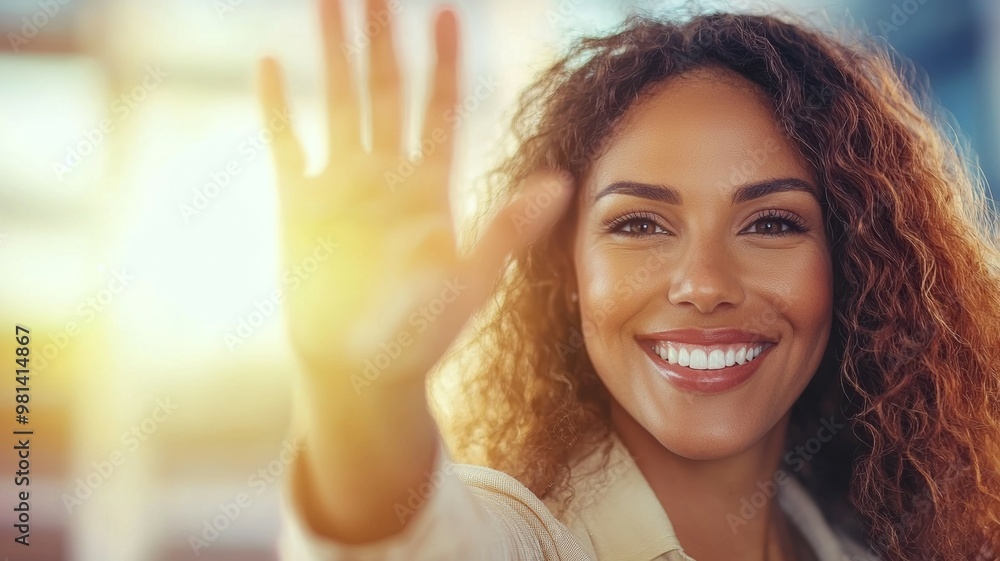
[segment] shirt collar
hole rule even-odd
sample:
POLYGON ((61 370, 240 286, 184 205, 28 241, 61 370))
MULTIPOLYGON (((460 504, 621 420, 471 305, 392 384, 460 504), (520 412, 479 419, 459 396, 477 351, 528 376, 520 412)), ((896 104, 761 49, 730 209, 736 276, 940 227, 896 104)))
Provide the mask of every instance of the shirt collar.
MULTIPOLYGON (((565 525, 585 544, 590 544, 598 559, 626 559, 638 561, 695 561, 684 552, 666 513, 625 446, 616 435, 612 434, 612 445, 607 466, 601 469, 603 446, 573 464, 571 478, 575 493, 563 517, 565 525)), ((778 503, 800 530, 821 561, 840 561, 846 557, 840 540, 826 521, 821 511, 800 483, 790 474, 778 488, 778 503)))
POLYGON ((564 516, 567 527, 584 543, 592 546, 597 559, 626 559, 638 561, 668 560, 694 561, 684 554, 670 521, 655 495, 624 445, 616 435, 612 435, 612 445, 607 466, 602 469, 603 447, 573 464, 571 478, 575 494, 564 516))

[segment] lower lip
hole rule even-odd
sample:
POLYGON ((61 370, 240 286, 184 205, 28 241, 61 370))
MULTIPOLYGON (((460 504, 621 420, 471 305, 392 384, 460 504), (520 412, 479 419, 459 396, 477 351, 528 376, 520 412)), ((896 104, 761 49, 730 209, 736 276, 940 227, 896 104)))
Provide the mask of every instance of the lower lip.
POLYGON ((671 364, 662 358, 646 345, 642 345, 645 350, 664 378, 682 390, 694 393, 707 394, 717 394, 738 387, 752 377, 757 371, 761 363, 775 346, 773 344, 763 350, 760 355, 752 360, 741 365, 736 365, 714 370, 698 370, 676 364, 671 364))

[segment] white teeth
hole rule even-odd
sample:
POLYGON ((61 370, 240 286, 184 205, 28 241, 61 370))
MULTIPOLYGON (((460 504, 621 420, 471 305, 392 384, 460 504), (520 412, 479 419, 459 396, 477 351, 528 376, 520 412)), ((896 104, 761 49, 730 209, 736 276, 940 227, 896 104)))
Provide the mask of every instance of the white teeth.
POLYGON ((735 354, 735 363, 741 365, 746 362, 746 347, 738 349, 735 354))
POLYGON ((741 365, 756 359, 769 344, 758 345, 753 347, 747 346, 736 347, 735 345, 725 349, 703 347, 694 345, 686 345, 670 342, 663 342, 652 346, 653 352, 669 364, 677 364, 699 370, 716 370, 735 365, 741 365))
POLYGON ((708 369, 712 370, 721 369, 725 367, 725 354, 722 350, 716 349, 710 352, 708 356, 708 369))
POLYGON ((707 362, 707 355, 704 350, 695 349, 690 352, 690 368, 702 370, 707 369, 708 365, 707 362))

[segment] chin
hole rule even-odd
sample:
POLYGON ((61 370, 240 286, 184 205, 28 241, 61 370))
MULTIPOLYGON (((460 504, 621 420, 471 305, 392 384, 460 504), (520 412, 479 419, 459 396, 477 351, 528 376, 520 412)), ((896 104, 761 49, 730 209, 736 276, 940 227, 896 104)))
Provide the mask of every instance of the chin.
POLYGON ((751 447, 761 438, 757 430, 750 434, 751 427, 746 426, 746 421, 731 423, 721 422, 717 419, 708 426, 695 420, 670 419, 663 421, 671 426, 662 426, 654 432, 647 429, 662 446, 677 455, 690 460, 716 460, 737 455, 751 447))
POLYGON ((729 401, 721 403, 710 397, 705 401, 692 399, 686 395, 673 395, 670 399, 654 401, 635 395, 630 403, 619 403, 621 407, 620 413, 629 415, 619 425, 651 443, 655 440, 661 446, 672 453, 689 460, 716 460, 738 455, 758 444, 775 428, 782 415, 772 415, 768 408, 760 403, 752 404, 729 401))
POLYGON ((692 460, 716 460, 735 456, 750 448, 759 440, 759 436, 745 434, 746 427, 726 426, 715 426, 708 430, 690 429, 677 430, 673 427, 652 433, 656 439, 664 448, 681 457, 692 460))

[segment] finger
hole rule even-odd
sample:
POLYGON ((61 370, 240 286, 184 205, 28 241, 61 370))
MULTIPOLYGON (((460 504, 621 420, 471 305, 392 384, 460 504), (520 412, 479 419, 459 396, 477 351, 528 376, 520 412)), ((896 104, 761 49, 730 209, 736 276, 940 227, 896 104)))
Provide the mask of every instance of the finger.
POLYGON ((436 23, 436 50, 437 58, 428 109, 425 119, 425 135, 429 135, 438 129, 449 133, 451 126, 447 119, 448 111, 454 109, 458 95, 458 69, 459 65, 458 48, 458 31, 456 14, 451 11, 443 11, 438 17, 436 23))
POLYGON ((544 235, 565 213, 573 197, 573 185, 567 173, 542 172, 525 181, 522 193, 498 214, 490 224, 468 258, 458 264, 453 274, 447 276, 447 282, 456 294, 455 301, 444 309, 435 328, 427 330, 430 341, 429 347, 439 353, 448 347, 467 322, 470 314, 482 308, 493 293, 497 282, 505 272, 507 258, 510 253, 524 248, 544 235))
POLYGON ((282 83, 282 75, 279 63, 271 58, 264 58, 258 64, 258 91, 265 122, 274 136, 271 146, 271 152, 280 183, 284 186, 288 185, 287 180, 300 177, 304 174, 305 160, 302 148, 294 133, 291 123, 289 107, 282 83))
POLYGON ((471 268, 494 271, 501 268, 509 252, 522 249, 535 242, 565 214, 574 193, 573 179, 568 172, 546 171, 536 173, 522 182, 520 193, 505 207, 500 211, 490 224, 468 258, 471 268))
MULTIPOLYGON (((381 307, 377 326, 358 325, 351 338, 369 346, 396 333, 405 333, 416 338, 408 344, 410 350, 400 363, 399 372, 427 372, 438 362, 477 310, 481 309, 493 293, 497 282, 505 272, 507 255, 537 240, 563 216, 572 199, 573 189, 568 174, 542 172, 524 182, 522 193, 495 217, 468 258, 450 262, 446 259, 429 261, 424 267, 409 271, 405 290, 387 290, 379 300, 381 307)), ((437 225, 443 231, 449 230, 442 225, 437 225)))
POLYGON ((371 32, 370 81, 373 144, 393 150, 400 150, 401 129, 403 125, 402 100, 398 63, 393 49, 392 30, 392 14, 385 0, 367 0, 366 5, 366 16, 365 33, 371 32))
MULTIPOLYGON (((458 95, 458 70, 459 66, 457 17, 453 11, 443 11, 436 19, 436 46, 437 58, 427 112, 425 116, 421 150, 424 144, 435 146, 434 151, 427 157, 430 163, 440 169, 451 169, 451 162, 453 155, 454 136, 457 132, 452 124, 448 122, 449 116, 456 106, 458 95)), ((432 195, 438 208, 448 208, 448 181, 441 181, 439 192, 432 195)))
POLYGON ((350 55, 360 50, 356 41, 352 44, 346 43, 343 28, 343 13, 339 0, 320 0, 319 4, 325 66, 325 77, 327 92, 327 112, 330 149, 331 154, 344 148, 360 148, 359 121, 359 106, 352 90, 350 55))
POLYGON ((408 368, 424 372, 437 362, 459 334, 473 313, 482 308, 493 292, 497 281, 504 273, 508 254, 535 241, 558 221, 570 204, 573 188, 566 175, 546 172, 525 181, 524 192, 495 217, 468 258, 436 268, 425 269, 422 275, 412 275, 404 291, 395 291, 394 296, 405 300, 392 307, 398 311, 394 314, 379 314, 381 325, 412 326, 415 321, 426 328, 416 335, 419 344, 413 344, 408 368), (420 310, 433 310, 432 314, 421 314, 420 310), (385 322, 390 317, 397 321, 385 322))

